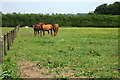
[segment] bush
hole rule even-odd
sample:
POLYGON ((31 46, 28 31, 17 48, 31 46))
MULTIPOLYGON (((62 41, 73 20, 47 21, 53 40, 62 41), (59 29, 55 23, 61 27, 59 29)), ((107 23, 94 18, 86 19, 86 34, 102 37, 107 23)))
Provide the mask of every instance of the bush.
POLYGON ((85 26, 90 27, 116 27, 120 26, 120 24, 118 24, 120 21, 118 18, 119 16, 120 18, 120 15, 95 15, 97 14, 91 15, 65 15, 61 14, 57 15, 51 15, 35 14, 2 14, 2 26, 5 27, 10 27, 15 26, 19 24, 22 26, 32 26, 34 24, 38 24, 38 22, 42 22, 46 24, 52 24, 52 25, 56 23, 60 25, 61 26, 76 27, 87 27, 85 26))

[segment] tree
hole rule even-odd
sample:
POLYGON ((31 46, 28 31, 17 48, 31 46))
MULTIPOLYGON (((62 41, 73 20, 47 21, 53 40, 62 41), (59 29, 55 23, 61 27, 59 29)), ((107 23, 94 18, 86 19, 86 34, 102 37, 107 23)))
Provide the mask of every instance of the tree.
POLYGON ((92 15, 96 14, 92 11, 88 13, 88 15, 92 15))
POLYGON ((104 14, 108 15, 106 14, 116 15, 120 15, 120 2, 116 2, 114 3, 109 5, 105 4, 103 4, 97 7, 96 8, 94 12, 94 13, 99 14, 104 14))
POLYGON ((13 14, 18 14, 15 12, 13 12, 13 14))
POLYGON ((81 13, 77 13, 76 15, 81 15, 81 13))
POLYGON ((110 13, 116 15, 120 14, 120 2, 116 2, 112 5, 110 5, 108 6, 111 11, 108 12, 112 12, 110 13))
POLYGON ((95 9, 94 13, 99 14, 108 14, 107 8, 108 10, 107 5, 108 4, 103 4, 99 6, 95 9))
POLYGON ((0 11, 0 14, 2 14, 2 11, 0 11))
POLYGON ((53 12, 52 15, 55 15, 53 12))

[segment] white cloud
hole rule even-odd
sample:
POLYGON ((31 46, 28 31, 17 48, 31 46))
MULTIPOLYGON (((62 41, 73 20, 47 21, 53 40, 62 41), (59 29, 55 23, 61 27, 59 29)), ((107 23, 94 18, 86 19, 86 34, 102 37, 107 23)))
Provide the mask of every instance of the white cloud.
POLYGON ((1 0, 0 2, 113 2, 118 1, 120 0, 1 0))

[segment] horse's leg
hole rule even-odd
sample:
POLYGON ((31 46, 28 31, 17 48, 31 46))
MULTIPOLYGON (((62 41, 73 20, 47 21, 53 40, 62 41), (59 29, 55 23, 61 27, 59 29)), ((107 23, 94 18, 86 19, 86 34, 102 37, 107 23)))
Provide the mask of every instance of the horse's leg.
POLYGON ((56 32, 54 32, 54 36, 56 36, 56 32))
POLYGON ((42 36, 42 30, 40 30, 40 36, 42 36))
POLYGON ((54 36, 56 36, 58 31, 59 30, 54 30, 54 36))
POLYGON ((49 35, 49 31, 48 29, 48 33, 49 35))
POLYGON ((36 36, 36 30, 34 30, 34 36, 36 36))
POLYGON ((34 37, 35 35, 35 29, 34 31, 34 37))
POLYGON ((43 37, 45 34, 45 30, 43 30, 43 37))
POLYGON ((34 37, 35 35, 35 29, 34 31, 34 37))
POLYGON ((38 37, 39 35, 39 29, 38 31, 38 37))
POLYGON ((51 37, 52 35, 52 28, 51 30, 51 37))
POLYGON ((54 34, 55 37, 55 30, 53 28, 54 34))
POLYGON ((57 34, 58 30, 59 29, 55 30, 55 37, 57 34))

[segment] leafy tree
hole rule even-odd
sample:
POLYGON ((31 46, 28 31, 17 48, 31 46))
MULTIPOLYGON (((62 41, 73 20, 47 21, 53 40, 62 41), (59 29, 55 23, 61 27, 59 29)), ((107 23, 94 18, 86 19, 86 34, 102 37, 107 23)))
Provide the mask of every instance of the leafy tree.
POLYGON ((104 14, 108 15, 106 14, 116 15, 120 15, 120 2, 116 2, 114 3, 109 5, 105 4, 103 4, 97 7, 96 8, 94 12, 94 13, 99 14, 104 14))
POLYGON ((103 4, 99 6, 95 9, 94 13, 99 14, 108 14, 107 8, 108 10, 107 4, 103 4))
POLYGON ((13 14, 18 14, 15 12, 13 12, 13 14))
POLYGON ((1 14, 3 14, 1 10, 0 13, 1 14))

